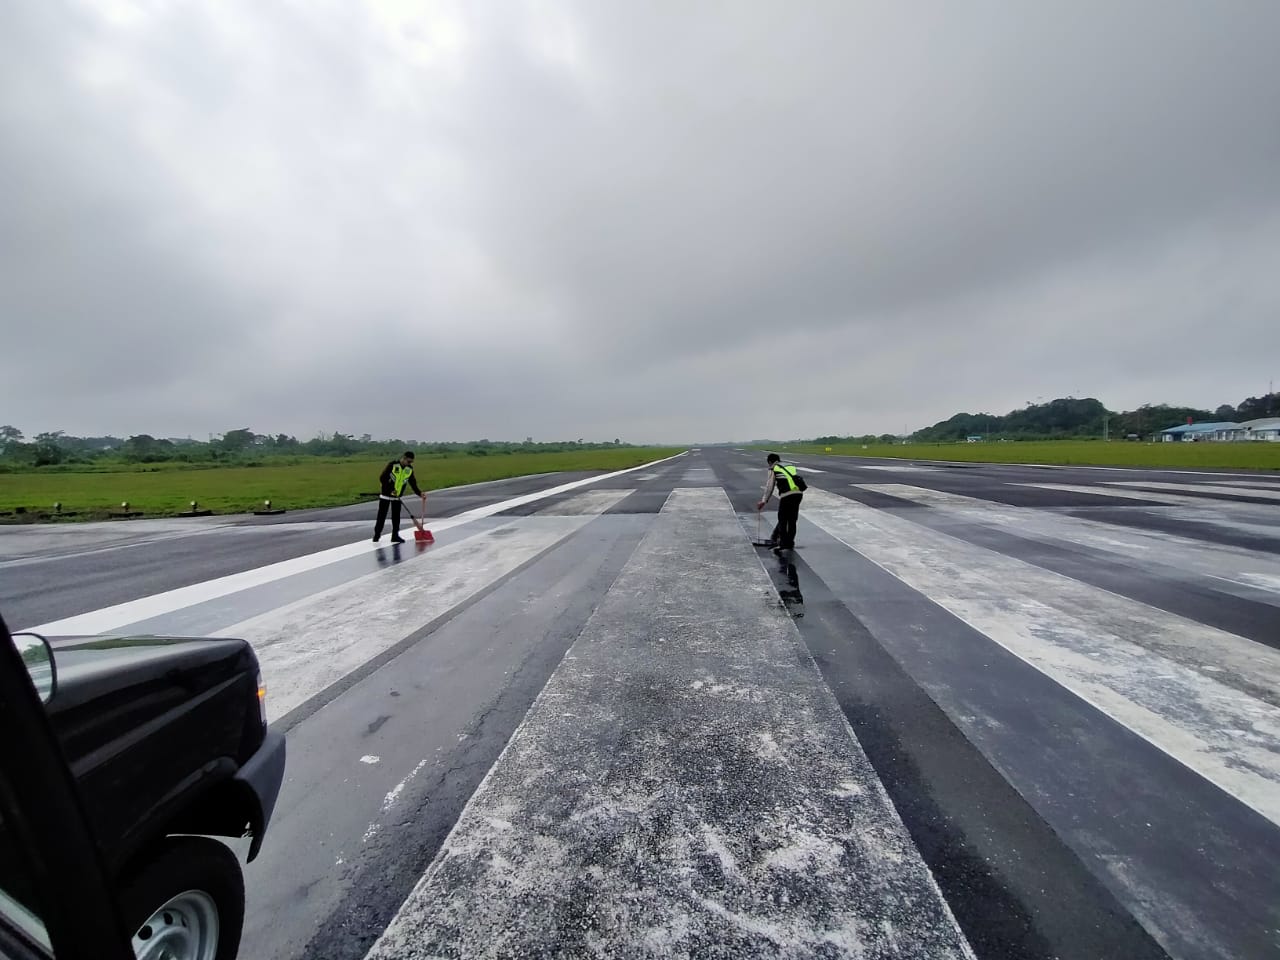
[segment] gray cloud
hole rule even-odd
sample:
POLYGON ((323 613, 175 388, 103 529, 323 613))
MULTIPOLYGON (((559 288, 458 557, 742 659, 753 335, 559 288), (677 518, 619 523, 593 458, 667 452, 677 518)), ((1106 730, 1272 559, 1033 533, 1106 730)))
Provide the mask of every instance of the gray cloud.
POLYGON ((1119 407, 1161 401, 1215 405, 1264 390, 1280 346, 1280 63, 1274 55, 1280 7, 1266 2, 981 4, 671 5, 399 3, 156 7, 121 3, 31 4, 6 12, 0 33, 0 164, 7 213, 0 219, 1 419, 28 429, 199 434, 242 426, 300 433, 337 429, 416 437, 588 437, 681 440, 899 430, 967 409, 1001 411, 1041 396, 1089 393, 1119 407), (772 377, 786 383, 788 400, 769 396, 772 377))

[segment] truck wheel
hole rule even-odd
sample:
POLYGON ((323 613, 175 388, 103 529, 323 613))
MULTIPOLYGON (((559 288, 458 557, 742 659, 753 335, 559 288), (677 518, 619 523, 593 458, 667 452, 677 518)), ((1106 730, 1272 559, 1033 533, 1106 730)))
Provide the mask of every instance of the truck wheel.
POLYGON ((121 895, 121 911, 127 930, 132 931, 132 946, 137 960, 234 960, 238 951, 244 916, 244 883, 238 859, 226 846, 212 839, 192 837, 166 839, 156 855, 126 882, 121 895))

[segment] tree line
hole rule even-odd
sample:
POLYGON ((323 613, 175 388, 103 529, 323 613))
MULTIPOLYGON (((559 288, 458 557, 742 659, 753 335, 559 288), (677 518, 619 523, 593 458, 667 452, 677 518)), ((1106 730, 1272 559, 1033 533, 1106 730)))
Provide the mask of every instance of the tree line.
MULTIPOLYGON (((912 433, 908 439, 919 442, 942 442, 963 440, 971 436, 981 436, 985 439, 1032 440, 1101 438, 1105 435, 1118 440, 1133 436, 1146 439, 1165 429, 1185 423, 1211 421, 1238 422, 1280 415, 1280 393, 1270 393, 1257 397, 1249 397, 1236 406, 1224 403, 1215 410, 1150 403, 1130 411, 1110 411, 1096 398, 1061 398, 1039 404, 1030 403, 1005 415, 961 413, 912 433)), ((839 442, 884 443, 900 442, 903 438, 888 434, 856 437, 820 436, 811 442, 828 444, 839 442)))
POLYGON ((238 428, 205 441, 188 438, 158 438, 145 433, 126 437, 75 437, 62 431, 42 432, 28 438, 12 424, 0 426, 0 468, 12 470, 82 464, 150 464, 170 462, 215 465, 247 465, 273 459, 300 457, 395 457, 408 448, 420 454, 485 456, 524 452, 545 453, 632 446, 617 438, 611 442, 589 442, 582 439, 535 443, 531 436, 522 442, 483 439, 463 442, 418 442, 399 439, 374 439, 369 433, 358 437, 338 431, 325 433, 304 441, 287 434, 259 434, 248 428, 238 428))

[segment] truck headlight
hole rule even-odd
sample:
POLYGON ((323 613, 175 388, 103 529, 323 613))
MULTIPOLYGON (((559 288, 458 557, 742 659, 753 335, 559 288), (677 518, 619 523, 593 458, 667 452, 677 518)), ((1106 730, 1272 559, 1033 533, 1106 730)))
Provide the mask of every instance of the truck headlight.
POLYGON ((258 671, 256 685, 260 717, 264 730, 267 726, 266 698, 267 690, 261 672, 258 671))

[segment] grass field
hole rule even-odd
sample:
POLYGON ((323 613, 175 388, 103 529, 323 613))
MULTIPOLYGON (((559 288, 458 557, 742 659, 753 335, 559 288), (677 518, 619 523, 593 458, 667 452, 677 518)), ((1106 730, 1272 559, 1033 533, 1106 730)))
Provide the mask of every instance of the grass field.
MULTIPOLYGON (((274 506, 292 509, 350 504, 369 499, 386 459, 306 462, 298 464, 183 470, 144 470, 82 473, 33 471, 28 473, 0 474, 0 514, 24 508, 25 513, 1 518, 10 522, 38 519, 49 512, 56 501, 80 520, 101 518, 124 502, 148 516, 170 516, 188 510, 191 500, 220 514, 249 512, 269 498, 274 506)), ((424 490, 551 472, 625 469, 678 453, 679 449, 651 448, 478 456, 418 457, 416 475, 424 490)))
MULTIPOLYGON (((1138 443, 1119 441, 1085 441, 951 443, 863 446, 859 444, 830 445, 832 455, 971 462, 987 462, 1151 467, 1280 470, 1280 443, 1258 442, 1223 443, 1201 442, 1138 443)), ((826 453, 825 445, 803 444, 783 447, 778 452, 791 454, 826 453)))

